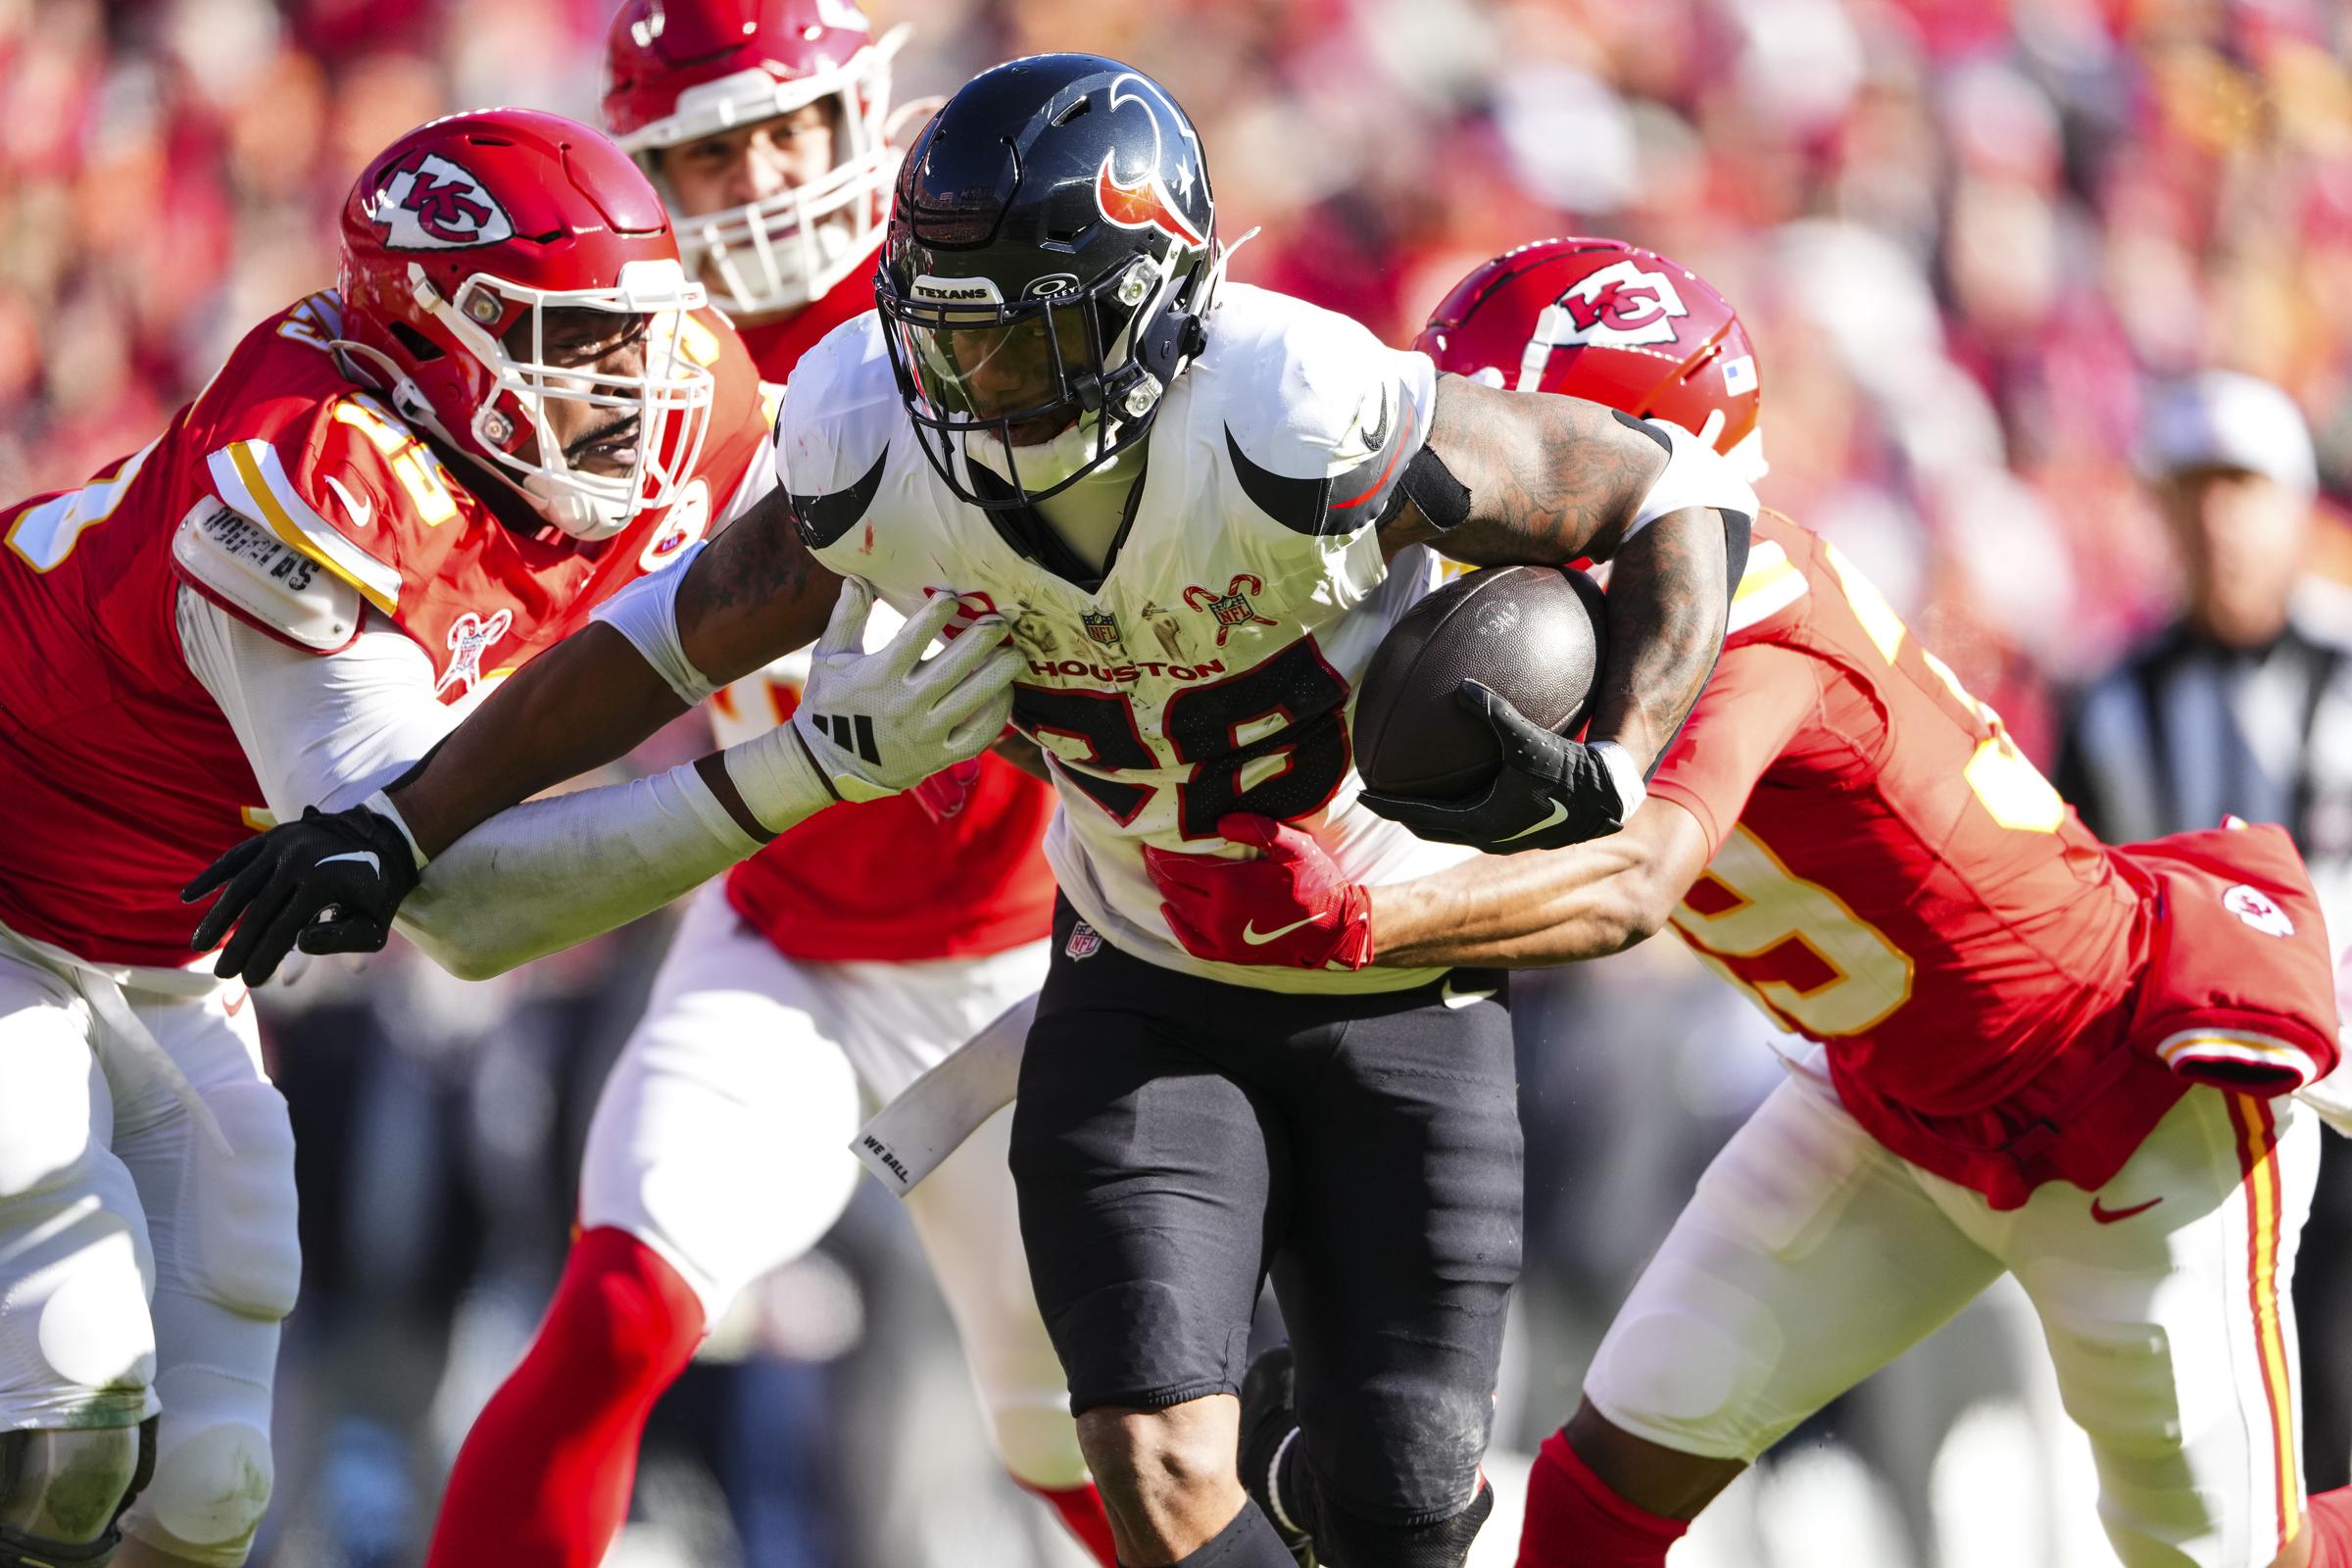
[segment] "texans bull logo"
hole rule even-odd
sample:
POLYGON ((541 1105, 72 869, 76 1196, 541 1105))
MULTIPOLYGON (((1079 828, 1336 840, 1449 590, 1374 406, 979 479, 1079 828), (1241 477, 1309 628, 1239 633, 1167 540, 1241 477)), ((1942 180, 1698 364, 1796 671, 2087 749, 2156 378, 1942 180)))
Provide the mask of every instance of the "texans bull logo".
POLYGON ((418 150, 390 167, 368 201, 368 217, 385 230, 384 245, 393 250, 460 249, 495 244, 514 235, 513 220, 475 174, 438 154, 418 150))
POLYGON ((1100 212, 1112 225, 1131 229, 1155 228, 1185 247, 1200 248, 1208 243, 1204 225, 1194 221, 1179 204, 1191 201, 1199 148, 1179 145, 1172 174, 1178 187, 1172 195, 1161 173, 1165 163, 1160 115, 1164 105, 1180 133, 1180 142, 1193 142, 1193 133, 1170 104, 1165 106, 1151 82, 1129 74, 1118 78, 1110 88, 1109 103, 1113 111, 1129 103, 1141 105, 1150 117, 1153 133, 1152 161, 1140 177, 1122 181, 1115 172, 1116 152, 1106 152, 1094 191, 1100 212))

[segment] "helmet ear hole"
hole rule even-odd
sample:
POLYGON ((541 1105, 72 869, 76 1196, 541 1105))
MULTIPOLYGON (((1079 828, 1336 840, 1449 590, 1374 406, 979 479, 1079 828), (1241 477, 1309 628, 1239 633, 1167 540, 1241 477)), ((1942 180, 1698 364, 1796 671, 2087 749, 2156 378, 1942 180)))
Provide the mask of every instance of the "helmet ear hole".
POLYGON ((407 322, 394 318, 386 323, 391 334, 397 338, 408 352, 420 362, 442 358, 442 348, 407 322))

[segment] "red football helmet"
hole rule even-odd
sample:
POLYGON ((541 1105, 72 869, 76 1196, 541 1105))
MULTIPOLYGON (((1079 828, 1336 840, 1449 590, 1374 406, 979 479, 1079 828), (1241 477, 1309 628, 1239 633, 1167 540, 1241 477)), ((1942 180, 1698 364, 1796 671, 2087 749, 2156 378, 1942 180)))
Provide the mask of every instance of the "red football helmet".
POLYGON ((1619 240, 1559 237, 1524 245, 1479 267, 1451 290, 1414 342, 1440 368, 1512 387, 1577 396, 1636 415, 1662 418, 1687 428, 1732 460, 1751 482, 1765 472, 1759 424, 1760 385, 1753 349, 1732 307, 1711 286, 1676 262, 1619 240))
POLYGON ((752 202, 698 216, 675 214, 685 260, 729 313, 748 318, 786 311, 822 297, 867 260, 879 241, 898 157, 889 140, 890 63, 907 33, 903 24, 878 41, 854 0, 625 0, 609 34, 603 114, 608 130, 657 178, 659 151, 830 100, 833 108, 836 163, 825 178, 752 202))
POLYGON ((713 374, 681 347, 696 330, 683 315, 708 303, 705 291, 687 275, 660 198, 632 161, 597 132, 550 113, 501 108, 436 120, 401 137, 368 166, 346 199, 341 227, 342 349, 412 419, 514 484, 551 524, 581 540, 609 538, 642 512, 666 507, 691 475, 708 425, 714 388, 713 374), (549 363, 546 347, 548 310, 604 312, 645 318, 642 374, 549 363), (547 426, 548 405, 562 400, 633 413, 640 423, 628 473, 605 475, 572 465, 547 426))

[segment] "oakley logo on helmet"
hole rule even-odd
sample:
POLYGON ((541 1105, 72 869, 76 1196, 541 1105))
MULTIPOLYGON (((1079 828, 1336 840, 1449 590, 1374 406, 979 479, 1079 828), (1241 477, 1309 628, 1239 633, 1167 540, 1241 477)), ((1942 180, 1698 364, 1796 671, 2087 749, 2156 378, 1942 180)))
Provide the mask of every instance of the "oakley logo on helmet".
POLYGON ((512 237, 514 231, 511 218, 476 176, 463 167, 433 153, 419 151, 390 167, 371 200, 368 217, 386 230, 384 245, 393 250, 455 249, 496 244, 512 237))
MULTIPOLYGON (((1206 245, 1206 235, 1178 209, 1159 173, 1165 154, 1161 130, 1162 102, 1153 83, 1131 74, 1115 80, 1108 95, 1112 111, 1130 103, 1142 105, 1152 122, 1154 147, 1152 161, 1139 180, 1120 182, 1114 170, 1115 152, 1106 152, 1095 185, 1098 209, 1112 225, 1130 229, 1156 228, 1187 247, 1199 248, 1206 245)), ((1197 144, 1189 155, 1179 148, 1174 172, 1180 197, 1189 199, 1199 159, 1197 144)), ((1171 106, 1164 106, 1184 140, 1193 141, 1192 131, 1171 106)))
POLYGON ((1081 281, 1074 273, 1056 272, 1033 279, 1024 290, 1024 297, 1032 299, 1048 298, 1078 290, 1081 281))
POLYGON ((1662 272, 1644 270, 1628 258, 1592 272, 1570 287, 1538 320, 1537 340, 1549 345, 1633 346, 1672 342, 1676 335, 1675 319, 1690 315, 1671 279, 1662 272))

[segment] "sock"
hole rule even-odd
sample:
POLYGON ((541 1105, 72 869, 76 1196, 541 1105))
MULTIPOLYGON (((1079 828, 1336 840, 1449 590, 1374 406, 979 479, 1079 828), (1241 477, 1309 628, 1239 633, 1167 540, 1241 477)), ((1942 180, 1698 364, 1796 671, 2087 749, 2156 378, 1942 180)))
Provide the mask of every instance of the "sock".
POLYGON ((2309 1568, 2352 1568, 2352 1486, 2312 1495, 2305 1500, 2304 1528, 2313 1543, 2309 1568))
POLYGON ((1050 1489, 1017 1480, 1019 1485, 1051 1506, 1068 1532, 1102 1568, 1118 1568, 1115 1547, 1106 1511, 1097 1489, 1090 1480, 1069 1488, 1050 1489))
POLYGON ((1650 1514, 1618 1496, 1572 1449, 1563 1430, 1546 1438, 1532 1468, 1517 1568, 1663 1568, 1669 1547, 1687 1532, 1689 1524, 1650 1514))
POLYGON ((600 1227, 576 1239, 551 1306, 525 1357, 485 1407, 461 1447, 436 1523, 426 1568, 597 1568, 625 1518, 644 1424, 655 1401, 690 1360, 704 1329, 701 1301, 674 1269, 627 1232, 600 1227))
POLYGON ((1216 1537, 1173 1564, 1171 1568, 1296 1568, 1295 1558, 1255 1501, 1246 1498, 1240 1512, 1216 1537))

